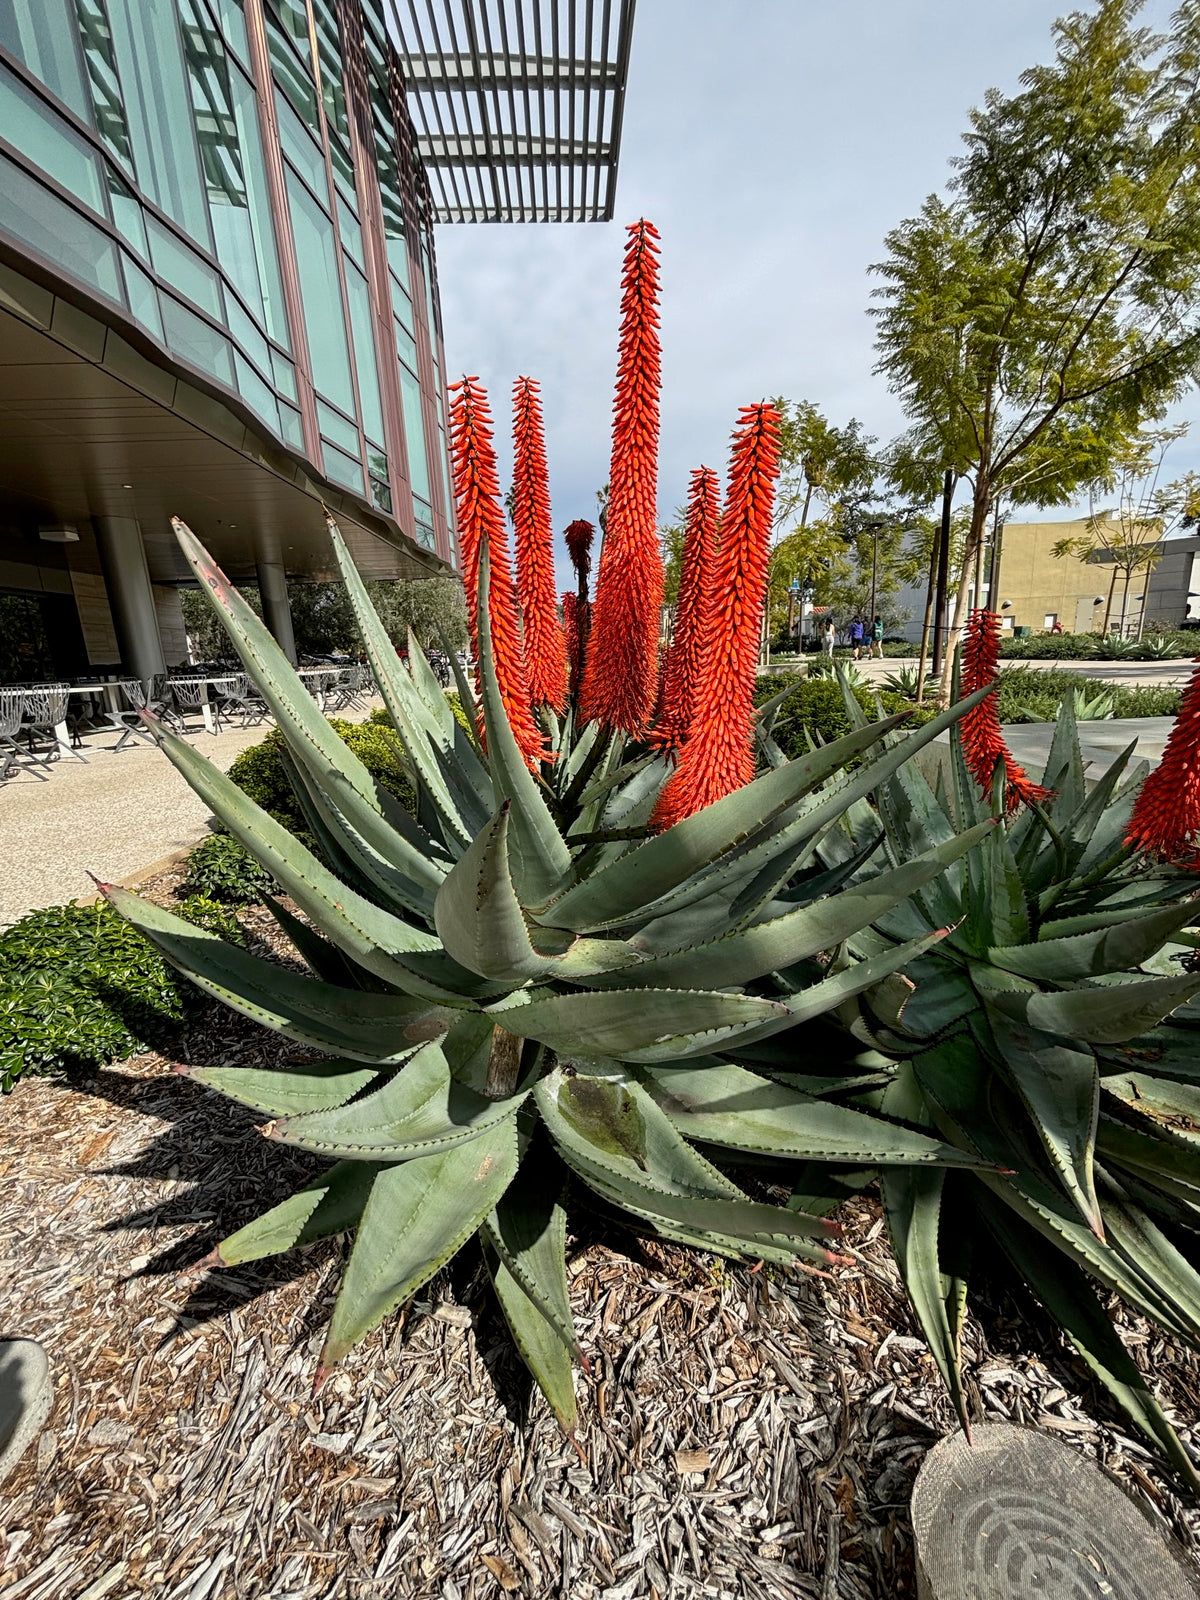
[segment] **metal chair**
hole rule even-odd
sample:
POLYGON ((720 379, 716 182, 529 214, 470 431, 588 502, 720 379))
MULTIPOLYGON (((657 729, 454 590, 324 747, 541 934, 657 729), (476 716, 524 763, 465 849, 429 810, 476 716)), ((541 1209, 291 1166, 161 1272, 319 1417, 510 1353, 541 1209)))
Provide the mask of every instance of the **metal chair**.
POLYGON ((45 741, 48 752, 56 759, 67 754, 80 761, 87 760, 74 745, 74 741, 68 734, 68 742, 64 744, 59 731, 67 726, 69 684, 59 682, 30 685, 23 692, 25 720, 24 730, 31 755, 38 755, 38 738, 45 741))
POLYGON ((148 698, 144 682, 139 679, 121 679, 118 686, 127 708, 110 712, 108 720, 113 727, 122 729, 121 735, 116 744, 106 748, 112 753, 119 751, 130 739, 142 739, 151 743, 155 742, 153 734, 141 721, 141 712, 146 709, 148 698))
MULTIPOLYGON (((220 722, 219 707, 209 701, 207 680, 183 677, 170 679, 169 686, 179 713, 182 731, 187 731, 187 712, 196 710, 203 718, 206 707, 213 721, 213 732, 219 730, 220 722)), ((206 719, 204 725, 208 729, 208 723, 206 719)))
POLYGON ((49 774, 42 770, 49 765, 18 742, 22 729, 25 710, 25 690, 18 688, 0 688, 0 782, 6 781, 27 757, 31 763, 31 769, 40 780, 45 781, 49 774))
POLYGON ((220 713, 230 720, 236 715, 240 717, 241 728, 257 725, 263 721, 268 713, 266 704, 251 687, 247 674, 240 673, 214 683, 214 692, 218 699, 220 713))

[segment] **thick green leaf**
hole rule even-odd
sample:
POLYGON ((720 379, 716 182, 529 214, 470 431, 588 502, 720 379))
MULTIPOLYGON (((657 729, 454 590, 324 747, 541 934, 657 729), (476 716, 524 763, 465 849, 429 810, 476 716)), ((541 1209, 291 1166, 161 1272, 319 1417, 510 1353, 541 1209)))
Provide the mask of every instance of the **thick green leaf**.
POLYGON ((1066 1189, 1093 1233, 1103 1239, 1103 1223, 1095 1190, 1094 1169, 1095 1136, 1099 1111, 1099 1074, 1094 1054, 993 1013, 991 1018, 993 1033, 1008 1075, 1030 1113, 1037 1132, 1066 1189))
POLYGON ((1061 1326, 1095 1376, 1103 1383, 1137 1427, 1164 1452, 1195 1492, 1200 1490, 1200 1476, 1131 1357, 1124 1347, 1083 1272, 1010 1212, 996 1207, 987 1213, 987 1224, 1023 1281, 1061 1326))
POLYGON ((482 977, 519 984, 543 975, 556 965, 553 957, 541 955, 533 946, 509 871, 508 837, 511 802, 505 802, 446 878, 438 893, 435 909, 435 925, 449 955, 482 977))
POLYGON ((989 960, 1006 970, 1042 981, 1072 980, 1136 968, 1160 949, 1176 932, 1192 923, 1198 914, 1193 902, 1171 905, 1136 919, 1110 922, 1093 930, 1063 937, 1054 935, 1054 922, 1047 924, 1036 943, 989 950, 989 960))
POLYGON ((571 1356, 557 1329, 544 1312, 540 1303, 532 1298, 517 1279, 506 1259, 499 1254, 485 1225, 484 1259, 506 1323, 521 1357, 566 1433, 573 1436, 577 1420, 571 1356))
POLYGON ((104 889, 107 900, 173 964, 205 992, 289 1038, 362 1061, 384 1064, 404 1059, 416 1043, 444 1034, 459 1012, 405 995, 363 993, 310 979, 255 956, 125 890, 108 885, 104 889))
POLYGON ((512 801, 514 876, 521 903, 531 907, 544 905, 568 879, 571 868, 570 852, 556 825, 539 784, 527 766, 515 741, 502 700, 494 664, 488 604, 490 566, 486 541, 480 555, 478 625, 479 667, 490 760, 498 801, 512 801))
POLYGON ((787 1008, 779 1003, 746 996, 707 992, 659 990, 615 991, 558 995, 522 990, 504 1004, 489 1007, 486 1013, 504 1028, 520 1037, 536 1039, 560 1053, 600 1054, 628 1061, 656 1062, 708 1053, 753 1027, 781 1018, 786 1026, 787 1008))
MULTIPOLYGON (((525 1157, 516 1178, 482 1226, 483 1234, 521 1290, 548 1323, 562 1347, 572 1355, 578 1355, 578 1343, 571 1314, 565 1257, 566 1239, 566 1217, 562 1189, 547 1179, 546 1162, 557 1160, 546 1149, 525 1157)), ((565 1178, 565 1171, 558 1167, 560 1178, 565 1178)))
POLYGON ((280 1253, 346 1231, 358 1224, 380 1167, 374 1163, 338 1162, 297 1193, 225 1239, 213 1253, 222 1266, 233 1266, 280 1253))
MULTIPOLYGON (((601 983, 611 987, 699 987, 738 985, 832 949, 909 896, 953 861, 980 842, 995 826, 990 822, 968 831, 900 867, 880 873, 829 898, 693 948, 647 958, 646 962, 594 979, 580 978, 583 983, 601 983)), ((629 941, 637 947, 637 934, 629 941)))
POLYGON ((266 1131, 270 1137, 323 1155, 400 1161, 478 1139, 499 1123, 515 1115, 524 1098, 523 1093, 501 1101, 487 1098, 454 1077, 441 1043, 424 1044, 381 1087, 360 1099, 327 1110, 289 1116, 271 1124, 266 1131))
POLYGON ((295 916, 273 896, 263 895, 263 899, 277 922, 316 977, 328 983, 345 988, 357 988, 373 992, 386 992, 387 987, 355 963, 342 951, 328 941, 305 921, 295 916))
POLYGON ((709 1057, 684 1065, 639 1068, 639 1075, 653 1098, 687 1139, 730 1148, 826 1162, 843 1162, 858 1165, 924 1165, 976 1166, 975 1155, 898 1123, 800 1092, 784 1084, 709 1057))
POLYGON ((1175 978, 1150 978, 1114 985, 1081 987, 1061 992, 1001 995, 993 1001, 997 1009, 1017 1022, 1086 1043, 1105 1044, 1125 1042, 1144 1032, 1200 991, 1200 974, 1188 974, 1175 978))
MULTIPOLYGON (((948 1312, 939 1245, 939 1234, 945 1175, 943 1170, 888 1169, 880 1174, 881 1192, 895 1259, 916 1314, 965 1432, 971 1433, 962 1385, 960 1348, 948 1312)), ((883 1095, 883 1108, 898 1118, 932 1127, 925 1100, 910 1068, 903 1068, 883 1095)))
MULTIPOLYGON (((1200 1139, 1200 1086, 1194 1083, 1183 1083, 1142 1072, 1127 1072, 1104 1075, 1101 1089, 1120 1101, 1131 1111, 1150 1122, 1162 1135, 1191 1145, 1200 1139)), ((1200 1185, 1200 1170, 1196 1181, 1200 1185)), ((1200 1147, 1196 1154, 1200 1161, 1200 1147)), ((1200 1061, 1196 1067, 1200 1074, 1200 1061)))
POLYGON ((378 1070, 337 1060, 310 1063, 287 1071, 252 1068, 218 1067, 176 1067, 188 1078, 255 1110, 275 1117, 304 1112, 325 1110, 342 1105, 378 1078, 378 1070))
POLYGON ((495 1206, 516 1173, 518 1158, 516 1119, 509 1117, 470 1143, 382 1168, 376 1177, 360 1223, 320 1359, 323 1373, 402 1302, 408 1299, 452 1257, 495 1206))

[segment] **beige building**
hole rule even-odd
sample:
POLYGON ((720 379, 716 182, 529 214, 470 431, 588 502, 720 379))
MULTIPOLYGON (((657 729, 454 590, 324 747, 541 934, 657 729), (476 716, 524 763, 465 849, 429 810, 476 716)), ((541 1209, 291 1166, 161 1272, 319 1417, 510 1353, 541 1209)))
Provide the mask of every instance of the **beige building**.
MULTIPOLYGON (((1001 537, 998 594, 991 603, 1001 614, 1004 628, 1029 627, 1035 632, 1049 631, 1059 624, 1064 632, 1102 631, 1112 570, 1108 565, 1070 555, 1057 558, 1053 548, 1062 541, 1089 535, 1090 519, 1080 518, 1066 521, 1005 523, 1001 537)), ((1134 596, 1145 593, 1144 574, 1137 575, 1131 588, 1130 611, 1140 613, 1141 604, 1134 605, 1134 596)), ((1119 574, 1109 626, 1119 623, 1123 579, 1119 574)))

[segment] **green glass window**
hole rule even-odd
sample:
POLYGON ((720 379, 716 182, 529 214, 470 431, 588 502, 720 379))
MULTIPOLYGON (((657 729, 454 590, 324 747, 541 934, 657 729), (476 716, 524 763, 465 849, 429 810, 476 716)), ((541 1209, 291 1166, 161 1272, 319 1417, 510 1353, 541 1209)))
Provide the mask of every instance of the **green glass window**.
POLYGON ((149 275, 126 253, 122 252, 122 260, 128 304, 133 318, 161 344, 165 342, 159 306, 157 289, 149 275))
POLYGON ((345 269, 363 426, 368 437, 377 442, 384 438, 381 400, 367 279, 352 265, 346 262, 345 269))
POLYGON ((227 292, 225 298, 226 322, 235 343, 263 374, 271 373, 271 351, 266 340, 255 324, 232 295, 227 292))
POLYGON ((360 462, 326 441, 323 445, 324 467, 325 473, 331 480, 360 494, 364 492, 362 467, 360 462))
POLYGON ((275 385, 280 393, 295 401, 298 393, 296 384, 295 369, 293 363, 271 350, 272 373, 275 385))
POLYGON ((76 40, 75 19, 71 0, 0 0, 0 44, 17 58, 53 93, 83 119, 90 122, 91 117, 76 40))
POLYGON ((109 148, 128 170, 132 170, 133 157, 109 21, 103 0, 74 0, 95 125, 109 148))
POLYGON ((281 436, 287 444, 297 451, 303 451, 305 447, 303 429, 300 413, 296 408, 281 401, 279 405, 280 427, 281 436))
POLYGON ((239 353, 234 351, 234 361, 236 388, 243 401, 260 417, 266 422, 274 433, 280 434, 279 409, 275 395, 239 353))
POLYGON ((315 85, 311 75, 306 28, 304 34, 303 63, 276 24, 268 17, 265 22, 274 80, 303 122, 316 136, 320 136, 320 122, 315 85))
POLYGON ((151 215, 146 216, 152 262, 157 274, 195 304, 219 319, 223 320, 221 292, 218 277, 213 268, 151 215))
POLYGON ((315 388, 343 410, 351 414, 355 410, 346 333, 342 314, 337 262, 337 246, 332 221, 290 169, 286 170, 286 179, 315 388))
POLYGON ((244 14, 241 0, 216 0, 216 9, 224 36, 226 42, 242 63, 248 67, 250 62, 249 47, 244 14))
POLYGON ((283 95, 277 91, 275 97, 281 147, 284 153, 316 193, 323 196, 328 190, 323 156, 319 146, 283 95))
MULTIPOLYGON (((391 286, 391 293, 394 312, 399 321, 411 332, 414 326, 413 308, 410 295, 393 274, 389 274, 391 286)), ((392 242, 388 243, 389 262, 392 257, 392 242)), ((404 251, 402 240, 399 248, 404 251)))
POLYGON ((178 356, 229 386, 234 388, 233 353, 228 339, 209 324, 164 293, 159 297, 167 346, 178 356))
POLYGON ((304 0, 272 0, 273 7, 278 13, 287 31, 300 45, 306 56, 308 51, 308 20, 304 0))
POLYGON ((400 371, 404 425, 409 465, 410 484, 414 495, 427 503, 431 499, 430 482, 426 449, 420 388, 416 377, 402 366, 400 371))
POLYGON ((69 274, 120 304, 123 300, 117 248, 106 234, 86 221, 76 209, 52 193, 9 159, 0 155, 0 227, 53 262, 56 268, 69 274))
POLYGON ((98 156, 47 103, 17 79, 11 71, 0 62, 0 134, 64 188, 74 194, 101 215, 105 215, 104 182, 98 156))
POLYGON ((109 167, 107 171, 110 206, 118 231, 146 262, 150 259, 148 243, 142 205, 131 189, 121 180, 113 168, 109 167))
POLYGON ((414 495, 414 514, 417 542, 424 548, 434 550, 436 543, 432 518, 432 507, 425 501, 414 495))
POLYGON ((205 188, 190 110, 191 103, 178 20, 171 0, 109 0, 109 17, 116 60, 125 94, 125 107, 138 183, 174 221, 206 248, 211 246, 205 188))
POLYGON ((322 435, 352 455, 357 456, 360 446, 358 430, 355 424, 343 417, 325 402, 319 399, 316 403, 319 427, 322 435))
POLYGON ((397 354, 402 363, 415 368, 417 364, 417 355, 415 342, 411 334, 398 320, 394 319, 393 324, 396 340, 397 354))
POLYGON ((336 198, 340 237, 343 247, 359 267, 365 270, 361 224, 354 210, 339 193, 336 198))
POLYGON ((350 139, 349 124, 343 78, 342 47, 335 7, 330 0, 313 0, 313 13, 320 65, 321 87, 327 122, 331 133, 343 140, 348 148, 350 139))
POLYGON ((239 71, 231 74, 233 113, 236 124, 257 269, 258 287, 262 302, 265 328, 276 343, 290 349, 290 336, 280 273, 278 249, 269 194, 255 90, 239 71))

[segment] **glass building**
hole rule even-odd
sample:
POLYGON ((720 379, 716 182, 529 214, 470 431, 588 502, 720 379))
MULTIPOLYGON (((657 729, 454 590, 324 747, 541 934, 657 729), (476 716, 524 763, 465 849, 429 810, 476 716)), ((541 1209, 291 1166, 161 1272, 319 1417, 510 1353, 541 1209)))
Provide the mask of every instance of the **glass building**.
POLYGON ((602 8, 577 0, 443 0, 384 13, 383 0, 0 0, 0 679, 64 676, 118 663, 146 678, 185 654, 178 585, 188 579, 168 524, 182 515, 236 581, 258 582, 268 623, 290 647, 285 579, 332 577, 321 503, 334 510, 365 576, 421 576, 450 571, 456 562, 446 447, 445 384, 433 234, 435 220, 580 220, 609 216, 633 2, 602 8), (551 122, 535 127, 515 108, 523 102, 551 108, 551 122), (504 27, 505 40, 481 39, 476 12, 504 27), (553 107, 570 108, 571 128, 554 120, 553 107))

